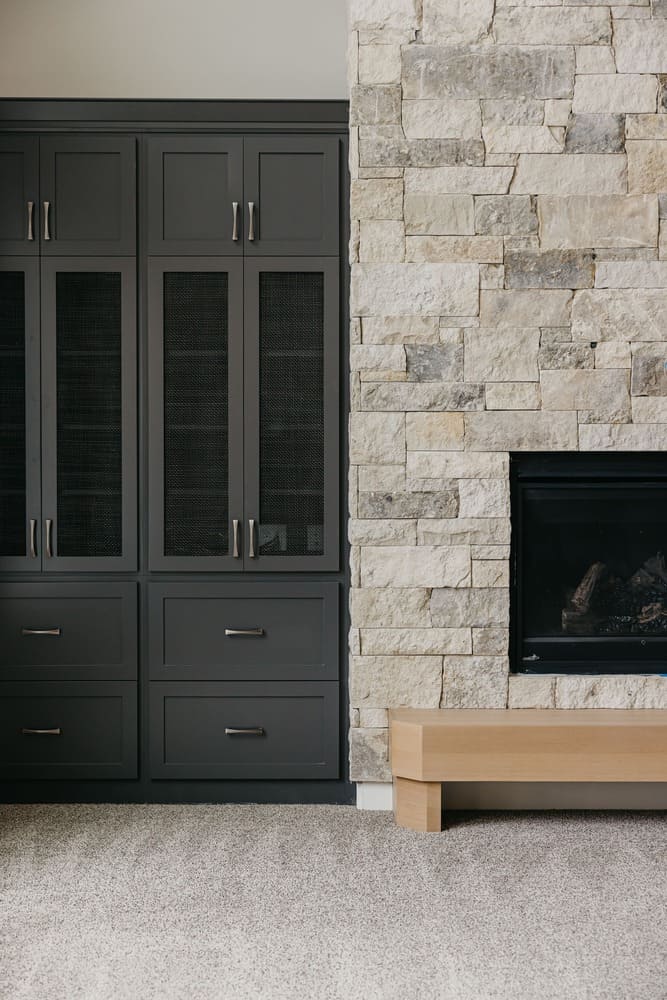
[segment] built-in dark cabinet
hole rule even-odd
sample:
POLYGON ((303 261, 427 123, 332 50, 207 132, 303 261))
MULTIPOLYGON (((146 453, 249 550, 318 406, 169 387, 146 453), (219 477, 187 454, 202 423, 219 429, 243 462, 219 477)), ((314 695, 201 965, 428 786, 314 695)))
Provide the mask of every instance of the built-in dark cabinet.
POLYGON ((0 259, 0 571, 34 570, 40 568, 39 555, 41 551, 40 400, 40 322, 39 311, 40 289, 38 260, 19 256, 0 259))
POLYGON ((37 136, 15 135, 0 136, 0 254, 15 254, 36 255, 39 251, 39 140, 37 136))
POLYGON ((50 136, 0 136, 0 253, 59 255, 104 254, 134 254, 136 244, 136 140, 132 136, 54 135, 50 136))

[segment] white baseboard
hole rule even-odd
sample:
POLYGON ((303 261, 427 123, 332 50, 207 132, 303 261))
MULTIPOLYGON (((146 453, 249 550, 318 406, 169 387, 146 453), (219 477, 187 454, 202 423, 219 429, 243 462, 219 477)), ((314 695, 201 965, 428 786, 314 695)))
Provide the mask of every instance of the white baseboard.
POLYGON ((362 810, 385 811, 391 811, 393 807, 393 796, 392 791, 393 787, 391 783, 369 782, 361 782, 357 784, 357 797, 356 801, 357 809, 362 810))

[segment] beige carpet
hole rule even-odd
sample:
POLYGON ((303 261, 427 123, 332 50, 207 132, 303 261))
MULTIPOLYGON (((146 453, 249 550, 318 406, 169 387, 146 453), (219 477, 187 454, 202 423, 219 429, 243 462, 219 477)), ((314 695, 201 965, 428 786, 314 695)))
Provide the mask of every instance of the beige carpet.
POLYGON ((667 997, 667 832, 664 816, 616 814, 495 814, 461 819, 444 834, 419 835, 395 828, 389 814, 359 813, 350 807, 248 806, 0 806, 0 995, 4 1000, 154 998, 260 998, 454 1000, 663 1000, 667 997))

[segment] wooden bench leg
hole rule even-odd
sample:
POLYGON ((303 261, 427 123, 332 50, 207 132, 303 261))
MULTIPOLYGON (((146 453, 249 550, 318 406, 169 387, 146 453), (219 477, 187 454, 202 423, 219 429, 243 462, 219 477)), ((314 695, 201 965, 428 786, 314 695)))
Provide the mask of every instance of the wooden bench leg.
POLYGON ((442 828, 442 785, 438 782, 423 782, 394 776, 393 781, 394 807, 395 821, 399 826, 423 832, 439 832, 442 828))

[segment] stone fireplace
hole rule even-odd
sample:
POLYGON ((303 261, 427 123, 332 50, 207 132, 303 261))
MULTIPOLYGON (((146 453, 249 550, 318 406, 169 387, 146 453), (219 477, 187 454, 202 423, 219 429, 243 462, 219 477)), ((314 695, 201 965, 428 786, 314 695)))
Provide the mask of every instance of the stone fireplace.
MULTIPOLYGON (((511 457, 529 453, 639 456, 667 450, 667 11, 664 1, 575 5, 479 0, 351 0, 351 397, 350 458, 351 626, 350 638, 351 778, 361 782, 387 782, 387 710, 394 707, 667 707, 667 682, 646 659, 629 651, 617 673, 529 672, 510 644, 511 457)), ((659 550, 658 538, 637 565, 611 567, 621 586, 659 550)), ((574 568, 558 613, 566 611, 594 558, 581 570, 574 568)), ((611 605, 607 618, 619 617, 624 605, 611 605)))

